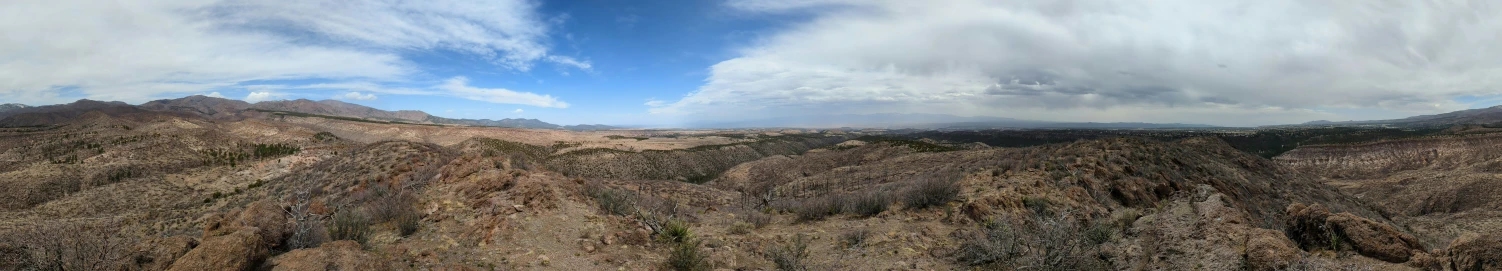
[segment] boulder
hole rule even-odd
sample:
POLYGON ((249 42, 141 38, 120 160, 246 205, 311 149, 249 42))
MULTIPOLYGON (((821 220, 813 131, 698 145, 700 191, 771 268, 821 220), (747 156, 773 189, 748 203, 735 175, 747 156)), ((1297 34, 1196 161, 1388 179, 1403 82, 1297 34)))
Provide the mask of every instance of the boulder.
POLYGON ((280 206, 269 200, 261 200, 252 203, 243 209, 215 215, 205 220, 204 239, 232 233, 246 227, 257 228, 262 240, 267 248, 281 247, 293 230, 293 226, 289 221, 288 215, 280 206))
POLYGON ((258 265, 266 258, 269 251, 257 228, 251 227, 243 227, 233 233, 204 239, 200 245, 178 258, 168 270, 248 270, 258 265))
POLYGON ((263 268, 271 270, 308 270, 312 271, 333 270, 392 270, 391 266, 369 253, 362 250, 360 244, 349 240, 341 240, 324 244, 320 247, 294 250, 270 259, 263 268))
POLYGON ((1286 238, 1282 232, 1274 230, 1255 228, 1248 231, 1246 250, 1246 270, 1287 270, 1291 266, 1301 260, 1301 252, 1293 241, 1286 238))
POLYGON ((1395 227, 1349 213, 1332 214, 1328 209, 1318 204, 1306 206, 1295 202, 1286 209, 1289 216, 1286 230, 1289 237, 1296 241, 1303 250, 1323 249, 1328 250, 1353 250, 1364 256, 1395 263, 1405 263, 1416 252, 1425 251, 1422 245, 1414 236, 1398 231, 1395 227))
POLYGON ((137 244, 126 258, 121 267, 122 270, 166 270, 179 258, 198 246, 198 241, 191 237, 180 235, 168 237, 149 238, 137 244))
POLYGON ((1449 245, 1447 254, 1450 259, 1450 270, 1502 270, 1502 236, 1491 234, 1482 235, 1474 234, 1465 234, 1455 240, 1449 245))

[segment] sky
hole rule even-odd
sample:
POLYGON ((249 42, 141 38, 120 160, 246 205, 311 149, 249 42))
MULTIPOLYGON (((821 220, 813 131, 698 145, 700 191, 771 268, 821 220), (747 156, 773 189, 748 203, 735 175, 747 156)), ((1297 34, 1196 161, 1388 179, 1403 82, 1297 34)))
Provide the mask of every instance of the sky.
POLYGON ((120 1, 102 0, 10 0, 0 5, 0 103, 54 104, 86 99, 142 103, 197 94, 252 101, 285 99, 334 99, 389 110, 419 110, 450 118, 534 118, 557 124, 599 124, 670 127, 707 123, 856 114, 939 114, 1061 121, 1187 123, 1240 126, 1298 123, 1309 121, 1386 119, 1502 105, 1502 49, 1502 3, 1491 1, 1328 1, 810 0, 543 1, 523 0, 466 1, 190 0, 120 1))

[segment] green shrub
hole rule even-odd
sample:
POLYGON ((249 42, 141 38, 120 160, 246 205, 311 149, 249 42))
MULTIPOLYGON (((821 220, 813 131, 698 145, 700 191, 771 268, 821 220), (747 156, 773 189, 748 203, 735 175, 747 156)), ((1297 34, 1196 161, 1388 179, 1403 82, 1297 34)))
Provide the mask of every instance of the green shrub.
POLYGON ((710 265, 708 262, 708 254, 699 249, 700 241, 696 240, 689 240, 691 241, 675 244, 670 252, 665 263, 668 269, 680 271, 695 271, 710 270, 710 265))
POLYGON ((1102 244, 1110 241, 1113 236, 1113 229, 1107 224, 1099 223, 1084 232, 1084 236, 1093 244, 1102 244))
POLYGON ((690 241, 694 238, 693 234, 686 223, 680 220, 672 219, 664 223, 659 237, 662 241, 673 243, 682 243, 690 241))
POLYGON ((330 226, 328 226, 328 235, 331 240, 352 240, 364 244, 367 240, 370 230, 371 222, 367 216, 357 211, 341 211, 334 214, 330 226))

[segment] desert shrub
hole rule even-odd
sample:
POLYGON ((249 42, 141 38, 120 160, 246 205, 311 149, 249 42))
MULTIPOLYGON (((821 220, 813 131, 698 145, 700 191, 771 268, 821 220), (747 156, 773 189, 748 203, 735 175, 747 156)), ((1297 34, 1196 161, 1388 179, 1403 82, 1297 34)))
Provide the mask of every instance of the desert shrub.
POLYGON ((1045 198, 1037 197, 1023 197, 1022 201, 1024 206, 1035 214, 1040 215, 1047 216, 1051 215, 1050 211, 1051 201, 1045 198))
POLYGON ((708 261, 708 255, 699 248, 700 240, 690 240, 686 242, 679 243, 674 245, 667 258, 665 264, 668 269, 680 271, 695 271, 710 270, 710 265, 708 261))
POLYGON ((613 215, 626 216, 634 213, 637 205, 637 196, 630 191, 610 188, 598 183, 591 183, 586 185, 585 190, 585 194, 596 200, 598 207, 605 213, 613 215))
POLYGON ((933 177, 927 177, 915 180, 903 195, 904 203, 910 208, 916 208, 920 209, 945 204, 956 199, 961 189, 960 185, 955 181, 947 178, 933 177))
POLYGON ((844 212, 850 214, 862 217, 868 217, 876 215, 887 210, 893 200, 890 194, 879 191, 869 191, 871 192, 859 193, 841 198, 843 201, 844 212))
POLYGON ((828 216, 838 214, 843 208, 839 205, 842 201, 834 197, 820 197, 793 201, 795 204, 791 206, 793 212, 796 214, 799 221, 813 221, 822 219, 828 216))
POLYGON ((736 222, 730 226, 727 230, 728 233, 733 234, 746 234, 750 232, 753 225, 749 223, 745 222, 736 222))
POLYGON ((367 240, 370 230, 371 221, 366 215, 356 211, 348 210, 336 212, 332 218, 331 224, 328 228, 328 235, 331 240, 352 240, 364 244, 367 240))
POLYGON ((778 270, 793 271, 805 271, 810 269, 806 261, 808 254, 806 237, 802 234, 797 234, 789 243, 768 248, 765 256, 776 265, 778 270))
POLYGON ((752 211, 748 212, 744 215, 745 222, 750 223, 753 227, 758 229, 762 228, 771 223, 773 219, 771 215, 760 212, 752 211))
POLYGON ((867 238, 870 234, 869 230, 865 228, 860 228, 841 234, 840 239, 846 248, 856 248, 864 245, 867 238))
POLYGON ((1085 238, 1092 244, 1102 244, 1110 241, 1113 237, 1113 229, 1108 224, 1098 223, 1086 230, 1084 233, 1085 238))
POLYGON ((659 237, 662 241, 673 243, 681 243, 692 240, 694 238, 693 234, 686 223, 680 220, 672 219, 663 224, 662 229, 660 232, 659 237))
POLYGON ((117 225, 111 223, 79 224, 55 221, 49 221, 42 224, 24 228, 1 240, 17 250, 19 258, 9 260, 18 264, 17 269, 22 270, 107 270, 115 268, 117 263, 125 259, 128 249, 137 241, 130 235, 121 233, 117 225))
POLYGON ((985 268, 1014 269, 1029 267, 1045 270, 1097 270, 1108 269, 1105 263, 1093 255, 1092 245, 1077 223, 1065 215, 1056 218, 1050 217, 1027 223, 1013 223, 1003 222, 987 223, 983 227, 972 232, 962 240, 958 253, 958 260, 963 264, 985 268))
POLYGON ((1117 228, 1123 230, 1123 231, 1132 227, 1136 220, 1143 216, 1141 210, 1134 208, 1127 208, 1112 213, 1111 219, 1117 228))
POLYGON ((400 235, 405 237, 414 233, 420 228, 421 215, 416 212, 409 212, 401 215, 392 220, 400 235))

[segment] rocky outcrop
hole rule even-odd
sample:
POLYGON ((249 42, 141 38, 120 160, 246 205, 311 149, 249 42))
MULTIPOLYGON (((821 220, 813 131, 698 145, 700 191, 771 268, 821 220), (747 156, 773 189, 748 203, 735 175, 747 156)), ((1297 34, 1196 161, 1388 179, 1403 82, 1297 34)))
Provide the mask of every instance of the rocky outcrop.
POLYGON ((207 270, 248 270, 258 265, 268 256, 269 248, 264 246, 265 242, 258 233, 259 229, 251 227, 244 227, 230 234, 207 238, 196 248, 188 252, 174 262, 169 270, 174 271, 207 270))
POLYGON ((269 200, 260 200, 252 203, 243 209, 219 215, 206 224, 203 238, 206 240, 215 236, 230 234, 245 228, 254 228, 263 242, 262 246, 269 248, 280 247, 292 230, 287 214, 281 207, 269 200))
POLYGON ((1424 251, 1422 244, 1412 235, 1398 231, 1395 227, 1348 213, 1332 213, 1326 208, 1318 204, 1306 206, 1295 202, 1287 208, 1290 217, 1286 231, 1291 238, 1298 242, 1303 249, 1308 250, 1354 250, 1362 255, 1390 262, 1399 263, 1407 262, 1415 253, 1424 251))
POLYGON ((1168 270, 1284 270, 1303 259, 1303 253, 1279 231, 1252 227, 1246 213, 1235 208, 1224 195, 1207 186, 1201 186, 1192 193, 1177 197, 1167 203, 1160 212, 1137 219, 1127 231, 1127 237, 1119 248, 1106 251, 1116 255, 1118 267, 1126 266, 1151 267, 1168 270))
POLYGON ((281 271, 311 271, 334 270, 390 270, 391 266, 375 256, 362 250, 360 244, 350 240, 342 240, 323 244, 321 247, 294 250, 270 259, 261 269, 281 271))
POLYGON ((1450 270, 1502 270, 1502 236, 1493 233, 1485 235, 1469 234, 1463 235, 1451 243, 1447 249, 1447 255, 1450 260, 1450 270))

